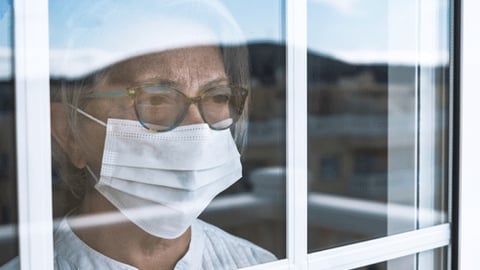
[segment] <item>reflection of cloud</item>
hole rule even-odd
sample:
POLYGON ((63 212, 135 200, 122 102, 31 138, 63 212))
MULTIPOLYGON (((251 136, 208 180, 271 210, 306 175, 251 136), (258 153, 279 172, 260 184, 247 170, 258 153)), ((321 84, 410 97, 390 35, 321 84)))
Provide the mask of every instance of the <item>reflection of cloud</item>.
POLYGON ((104 50, 94 49, 87 49, 65 50, 52 49, 50 52, 50 74, 54 77, 69 77, 71 78, 81 76, 112 63, 118 58, 115 54, 104 50))
POLYGON ((51 74, 55 76, 74 76, 85 75, 98 69, 125 59, 145 54, 179 48, 205 45, 228 44, 235 44, 244 42, 243 36, 235 21, 223 6, 213 0, 196 2, 172 1, 149 1, 147 5, 138 5, 128 1, 123 2, 112 9, 110 5, 113 1, 70 1, 73 3, 65 4, 60 1, 54 6, 51 18, 50 31, 50 45, 52 49, 50 58, 51 74))
POLYGON ((330 52, 334 57, 347 62, 362 64, 380 63, 397 64, 405 64, 412 65, 416 63, 423 65, 445 65, 449 62, 448 51, 440 52, 431 51, 417 54, 415 51, 385 51, 373 50, 371 51, 338 51, 330 52))
POLYGON ((339 12, 343 14, 351 14, 355 13, 356 10, 358 10, 357 8, 359 1, 357 0, 311 0, 312 2, 329 6, 335 9, 339 12))
POLYGON ((4 80, 11 79, 12 75, 12 52, 10 48, 6 48, 2 47, 4 48, 0 48, 0 80, 4 80))
MULTIPOLYGON (((130 25, 120 25, 114 30, 110 29, 112 25, 100 25, 94 28, 72 27, 67 36, 62 37, 64 44, 53 43, 50 56, 51 75, 56 76, 76 77, 90 73, 114 63, 133 57, 146 54, 174 49, 208 45, 227 44, 240 44, 244 41, 242 36, 237 28, 219 29, 181 18, 165 17, 160 20, 142 20, 130 25), (128 36, 128 42, 125 41, 128 36)), ((56 33, 54 28, 50 33, 56 33)))

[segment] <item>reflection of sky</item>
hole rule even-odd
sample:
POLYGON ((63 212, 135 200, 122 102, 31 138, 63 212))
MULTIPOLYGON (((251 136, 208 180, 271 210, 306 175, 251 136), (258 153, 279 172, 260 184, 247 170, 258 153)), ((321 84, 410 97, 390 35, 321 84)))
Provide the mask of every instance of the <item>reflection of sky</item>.
MULTIPOLYGON (((362 55, 366 58, 371 57, 372 61, 379 60, 385 61, 388 57, 388 49, 393 49, 397 51, 411 51, 415 49, 415 45, 412 41, 412 35, 415 29, 415 21, 411 11, 415 9, 415 1, 409 0, 393 0, 389 1, 379 0, 307 0, 308 45, 310 50, 343 58, 354 58, 355 54, 362 55), (395 31, 396 40, 404 40, 404 42, 389 44, 389 35, 388 31, 389 23, 389 10, 394 6, 395 12, 391 17, 401 14, 405 19, 402 23, 403 31, 395 31)), ((282 29, 283 25, 282 8, 282 1, 276 0, 255 1, 255 4, 249 5, 245 1, 223 0, 222 2, 233 12, 235 17, 250 40, 255 42, 264 40, 279 41, 283 39, 282 29)), ((366 59, 361 59, 357 56, 358 60, 366 61, 366 59)))
POLYGON ((277 42, 281 40, 283 35, 282 0, 260 0, 262 1, 254 0, 243 1, 233 0, 221 0, 222 3, 232 12, 234 17, 242 29, 248 40, 254 41, 272 41, 277 42))
MULTIPOLYGON (((51 74, 58 75, 68 72, 67 76, 76 76, 125 58, 146 53, 187 46, 217 43, 227 44, 236 43, 242 39, 229 20, 236 21, 230 15, 221 13, 223 6, 219 7, 214 0, 204 1, 198 1, 198 10, 182 9, 181 1, 163 1, 147 0, 140 2, 129 1, 117 6, 114 0, 66 2, 59 0, 50 2, 49 10, 50 14, 50 22, 51 74), (208 24, 208 30, 199 25, 198 21, 208 24)), ((279 1, 265 0, 259 6, 259 14, 249 11, 247 4, 239 5, 240 1, 225 1, 227 8, 230 8, 237 17, 244 30, 243 34, 249 40, 278 40, 281 33, 279 1), (252 25, 251 15, 257 18, 256 23, 261 19, 262 23, 258 25, 252 25)))
POLYGON ((0 33, 2 38, 0 40, 0 47, 6 47, 8 43, 9 45, 10 43, 10 38, 8 33, 10 32, 11 22, 11 4, 10 0, 0 0, 0 33))
MULTIPOLYGON (((415 16, 418 0, 307 0, 308 47, 312 51, 333 56, 347 61, 361 63, 384 62, 413 64, 416 60, 416 45, 418 25, 415 16)), ((222 0, 233 13, 235 17, 251 41, 271 40, 276 41, 282 40, 282 28, 283 24, 282 9, 282 0, 253 1, 248 5, 246 1, 222 0)), ((432 52, 423 53, 422 57, 429 63, 445 60, 446 51, 445 47, 447 43, 440 44, 440 33, 427 32, 430 38, 437 43, 432 52), (434 51, 440 48, 443 52, 434 51)), ((447 8, 449 0, 426 0, 424 6, 425 12, 421 15, 435 16, 445 12, 437 9, 433 6, 447 8)), ((447 26, 446 25, 426 25, 422 26, 439 31, 447 26)))
POLYGON ((0 79, 6 78, 10 78, 12 73, 11 71, 12 67, 11 62, 11 52, 10 47, 12 46, 11 39, 11 26, 12 28, 11 19, 11 5, 10 0, 0 0, 0 79))
MULTIPOLYGON (((416 1, 410 0, 308 0, 308 41, 309 49, 318 52, 353 62, 413 62, 415 56, 411 54, 415 49, 415 34, 416 24, 414 10, 416 1), (397 18, 397 28, 392 32, 392 21, 393 17, 397 18)), ((230 11, 242 29, 247 40, 251 42, 281 42, 284 37, 283 29, 284 25, 283 6, 282 0, 243 1, 233 0, 220 0, 230 11)), ((10 73, 11 66, 9 63, 11 38, 8 34, 11 28, 10 0, 0 0, 0 70, 0 76, 10 73)), ((66 29, 65 17, 69 12, 64 1, 50 1, 50 25, 56 28, 55 35, 50 37, 50 45, 52 49, 59 50, 67 46, 66 29)), ((97 21, 102 19, 101 13, 108 12, 108 4, 115 4, 112 0, 105 0, 106 6, 97 6, 99 17, 80 17, 86 27, 95 27, 97 21)), ((76 8, 83 5, 85 9, 91 8, 90 1, 75 1, 76 8)), ((116 46, 106 41, 103 47, 116 46)), ((58 57, 58 52, 52 52, 52 58, 58 57)), ((131 5, 138 5, 139 1, 130 1, 131 5)), ((92 50, 92 46, 85 45, 86 49, 92 50)), ((80 58, 86 57, 79 52, 80 58)), ((430 12, 439 12, 434 9, 430 12)))
POLYGON ((444 63, 448 58, 448 44, 445 32, 448 31, 446 12, 449 0, 427 0, 423 1, 407 0, 308 0, 308 46, 314 51, 325 53, 350 62, 359 63, 386 62, 390 63, 413 64, 419 58, 422 63, 429 64, 444 63), (420 35, 428 48, 419 52, 417 46, 417 42, 420 35))
POLYGON ((345 51, 374 51, 381 52, 387 50, 387 21, 388 1, 370 0, 310 0, 307 7, 308 43, 310 48, 316 51, 320 51, 326 53, 331 53, 345 51))

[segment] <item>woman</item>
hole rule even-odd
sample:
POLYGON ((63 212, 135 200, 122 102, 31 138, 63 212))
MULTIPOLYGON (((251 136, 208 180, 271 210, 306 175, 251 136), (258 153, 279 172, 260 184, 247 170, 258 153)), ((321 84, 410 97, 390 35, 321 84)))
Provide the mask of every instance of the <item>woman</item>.
MULTIPOLYGON (((239 31, 233 20, 224 9, 213 1, 149 2, 146 9, 138 8, 141 3, 118 5, 103 1, 90 6, 72 8, 74 15, 68 12, 61 13, 70 19, 93 16, 88 10, 101 11, 101 22, 85 31, 84 22, 74 19, 65 23, 71 30, 65 38, 72 47, 59 57, 65 64, 64 69, 73 64, 76 41, 85 44, 99 42, 100 46, 118 48, 108 57, 93 64, 94 72, 75 80, 67 80, 52 91, 54 95, 51 107, 54 157, 60 169, 60 177, 82 198, 80 206, 74 209, 55 229, 55 269, 234 269, 275 260, 271 253, 244 240, 235 237, 197 219, 213 197, 241 178, 240 156, 235 141, 241 145, 245 131, 248 102, 248 81, 245 48, 239 45, 239 31), (149 15, 157 16, 155 21, 137 19, 149 15), (119 39, 127 45, 118 49, 119 39)), ((53 39, 56 32, 51 30, 53 39)))

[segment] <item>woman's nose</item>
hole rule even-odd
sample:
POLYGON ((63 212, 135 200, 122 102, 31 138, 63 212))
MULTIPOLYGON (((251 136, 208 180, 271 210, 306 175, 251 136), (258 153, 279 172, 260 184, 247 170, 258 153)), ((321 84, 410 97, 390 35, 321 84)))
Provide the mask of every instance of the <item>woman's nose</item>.
POLYGON ((201 115, 200 110, 198 106, 198 104, 194 103, 192 104, 190 104, 186 114, 180 125, 187 125, 204 123, 204 121, 201 115))

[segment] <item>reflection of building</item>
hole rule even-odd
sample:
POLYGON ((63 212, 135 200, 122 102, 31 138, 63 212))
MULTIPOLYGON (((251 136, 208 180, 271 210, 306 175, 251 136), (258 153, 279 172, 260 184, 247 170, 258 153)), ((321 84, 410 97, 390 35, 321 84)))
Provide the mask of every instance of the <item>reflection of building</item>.
POLYGON ((332 76, 329 81, 322 81, 321 77, 313 77, 321 80, 310 80, 309 87, 309 120, 308 124, 309 132, 309 155, 311 190, 349 196, 385 201, 386 195, 387 153, 387 90, 386 79, 381 77, 379 66, 374 69, 358 68, 358 73, 351 71, 343 75, 339 74, 335 80, 332 76))
MULTIPOLYGON (((354 65, 335 60, 325 56, 309 53, 308 62, 309 162, 309 176, 311 190, 371 199, 386 200, 387 150, 387 116, 387 81, 388 67, 384 65, 354 65)), ((277 155, 266 154, 274 152, 282 153, 279 149, 285 149, 285 77, 279 78, 275 74, 285 74, 284 46, 272 44, 252 44, 250 48, 253 87, 252 88, 252 104, 249 143, 252 147, 246 151, 251 159, 264 159, 263 163, 270 165, 284 165, 277 155)))

